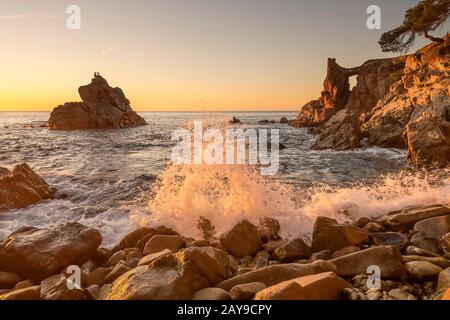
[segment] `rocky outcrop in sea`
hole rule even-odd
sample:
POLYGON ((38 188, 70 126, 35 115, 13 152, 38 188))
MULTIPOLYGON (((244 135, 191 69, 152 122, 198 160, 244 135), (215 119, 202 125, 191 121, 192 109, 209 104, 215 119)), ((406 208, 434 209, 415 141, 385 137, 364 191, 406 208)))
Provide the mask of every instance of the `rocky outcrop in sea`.
POLYGON ((297 127, 316 127, 312 132, 319 134, 314 149, 328 149, 347 150, 361 147, 361 140, 366 138, 369 145, 383 147, 404 148, 408 149, 408 158, 414 166, 447 166, 450 161, 450 36, 446 36, 443 43, 432 43, 413 54, 394 58, 370 60, 359 67, 347 69, 338 65, 334 59, 329 59, 327 76, 324 83, 324 90, 320 98, 305 105, 296 119, 291 121, 291 125, 297 127), (349 86, 349 78, 357 74, 357 85, 350 91, 349 86))
POLYGON ((51 187, 37 174, 26 164, 21 164, 14 167, 11 171, 5 168, 0 168, 0 212, 6 210, 23 208, 43 200, 51 198, 55 191, 55 189, 51 187))
POLYGON ((136 127, 148 124, 144 119, 131 109, 130 102, 125 96, 123 92, 120 88, 114 88, 110 87, 107 81, 97 73, 95 73, 91 83, 85 86, 79 87, 78 91, 83 102, 68 102, 55 108, 51 114, 48 122, 50 130, 71 130, 94 129, 114 129, 136 127))

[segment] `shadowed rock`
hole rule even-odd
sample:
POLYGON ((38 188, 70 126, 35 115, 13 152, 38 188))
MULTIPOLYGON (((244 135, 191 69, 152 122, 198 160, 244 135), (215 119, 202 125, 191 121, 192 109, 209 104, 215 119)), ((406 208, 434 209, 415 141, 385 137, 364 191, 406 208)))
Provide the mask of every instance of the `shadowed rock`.
POLYGON ((26 279, 31 279, 38 282, 61 271, 66 267, 70 265, 80 265, 89 260, 94 255, 102 240, 100 233, 96 230, 82 225, 78 223, 68 223, 44 229, 32 228, 23 228, 15 232, 5 239, 0 246, 0 270, 5 271, 14 272, 26 279))
POLYGON ((26 207, 30 205, 51 197, 55 193, 55 189, 52 188, 26 164, 16 165, 12 172, 4 168, 0 168, 0 211, 22 208, 26 207))

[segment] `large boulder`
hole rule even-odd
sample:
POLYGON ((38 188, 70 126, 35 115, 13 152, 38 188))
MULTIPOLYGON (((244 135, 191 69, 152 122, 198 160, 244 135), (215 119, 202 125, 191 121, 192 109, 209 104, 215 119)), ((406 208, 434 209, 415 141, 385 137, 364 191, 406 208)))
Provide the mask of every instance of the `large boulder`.
POLYGON ((339 277, 333 272, 327 272, 318 274, 306 276, 286 281, 265 289, 257 293, 254 300, 336 300, 341 299, 342 292, 345 288, 349 288, 352 286, 343 279, 339 277))
POLYGON ((344 225, 338 224, 336 220, 326 217, 319 216, 316 220, 313 230, 312 243, 312 248, 314 252, 317 252, 325 250, 336 251, 349 246, 356 245, 368 239, 370 234, 367 230, 349 225, 344 225))
MULTIPOLYGON (((424 112, 423 114, 407 124, 404 133, 405 144, 406 144, 408 151, 408 158, 412 164, 416 166, 431 165, 439 167, 444 167, 450 164, 450 122, 443 118, 429 112, 424 112)), ((449 111, 450 109, 450 97, 449 99, 449 111)))
POLYGON ((390 228, 397 231, 409 231, 417 222, 431 218, 441 216, 450 215, 450 208, 446 206, 442 205, 434 205, 430 206, 409 208, 397 211, 391 212, 387 215, 382 218, 383 222, 390 228))
POLYGON ((223 246, 229 253, 235 257, 240 258, 246 256, 252 256, 256 254, 260 249, 262 244, 261 237, 257 227, 249 222, 248 220, 243 220, 234 226, 229 230, 223 233, 220 237, 220 241, 223 246))
POLYGON ((38 282, 61 271, 66 267, 70 265, 81 265, 94 256, 102 241, 102 237, 98 231, 80 224, 72 222, 43 229, 33 228, 22 228, 7 237, 0 246, 0 270, 14 272, 26 279, 31 279, 38 282))
POLYGON ((431 249, 437 253, 440 253, 439 246, 440 239, 446 234, 450 232, 450 215, 446 215, 444 216, 440 216, 420 221, 415 224, 413 229, 414 233, 411 239, 411 244, 415 246, 426 250, 431 249))
POLYGON ((282 246, 275 249, 273 255, 277 260, 284 262, 292 262, 299 259, 308 259, 311 255, 311 248, 301 239, 293 239, 286 244, 282 246))
POLYGON ((354 113, 350 113, 346 110, 341 110, 328 120, 325 124, 321 126, 320 131, 321 131, 320 135, 313 146, 313 149, 320 150, 330 149, 341 150, 345 150, 359 148, 361 147, 361 135, 358 116, 354 113))
POLYGON ((49 128, 52 130, 70 130, 93 129, 113 129, 135 127, 148 124, 144 119, 131 109, 130 102, 125 96, 123 92, 120 88, 114 88, 110 87, 107 81, 97 73, 95 73, 91 83, 85 86, 81 86, 78 91, 83 102, 72 102, 66 103, 55 108, 51 114, 49 121, 49 128))
POLYGON ((148 241, 144 248, 143 253, 145 255, 154 254, 152 253, 157 253, 165 249, 168 249, 175 253, 186 246, 186 241, 183 237, 175 235, 155 235, 148 241))
POLYGON ((11 172, 4 168, 0 168, 0 211, 12 209, 23 208, 38 202, 52 197, 55 192, 54 188, 49 187, 49 185, 26 164, 22 164, 16 166, 11 172))
POLYGON ((389 246, 380 246, 378 247, 373 247, 333 259, 329 261, 336 266, 338 275, 344 277, 353 277, 360 274, 364 274, 368 272, 368 266, 376 266, 380 268, 382 278, 401 278, 405 273, 405 266, 402 260, 402 256, 398 248, 389 246))
POLYGON ((40 298, 43 300, 80 300, 83 296, 83 289, 74 287, 75 288, 69 288, 68 284, 68 280, 66 276, 61 273, 52 276, 42 281, 41 284, 40 298))
POLYGON ((142 265, 127 272, 114 281, 110 287, 101 294, 101 299, 110 300, 187 300, 192 299, 195 293, 202 289, 210 287, 226 278, 230 275, 230 260, 228 254, 221 250, 210 247, 192 247, 183 250, 174 255, 166 255, 154 261, 149 265, 142 265))
POLYGON ((273 265, 245 273, 226 280, 216 285, 216 287, 221 288, 227 291, 231 290, 234 286, 242 284, 258 282, 263 283, 267 286, 272 286, 281 282, 292 279, 312 274, 335 270, 335 266, 333 264, 322 261, 317 261, 310 264, 299 264, 295 263, 287 264, 281 264, 273 265))

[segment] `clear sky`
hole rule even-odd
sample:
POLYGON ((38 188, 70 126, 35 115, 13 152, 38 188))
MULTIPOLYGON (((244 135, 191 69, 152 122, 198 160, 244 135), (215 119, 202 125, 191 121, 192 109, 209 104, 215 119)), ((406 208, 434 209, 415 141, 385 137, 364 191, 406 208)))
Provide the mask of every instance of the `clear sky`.
MULTIPOLYGON (((382 33, 400 24, 406 9, 415 5, 419 0, 134 0, 0 0, 0 111, 47 111, 67 101, 79 101, 77 86, 89 83, 94 71, 100 72, 112 86, 120 86, 132 103, 133 108, 140 111, 167 110, 298 110, 304 103, 319 96, 325 74, 327 57, 335 57, 341 65, 349 67, 360 65, 367 59, 390 56, 381 52, 377 42, 382 33), (379 5, 382 10, 382 30, 369 31, 366 26, 366 10, 369 4, 379 5), (66 9, 71 3, 81 7, 81 30, 67 30, 66 25, 66 9)), ((441 33, 449 30, 447 24, 441 33)))

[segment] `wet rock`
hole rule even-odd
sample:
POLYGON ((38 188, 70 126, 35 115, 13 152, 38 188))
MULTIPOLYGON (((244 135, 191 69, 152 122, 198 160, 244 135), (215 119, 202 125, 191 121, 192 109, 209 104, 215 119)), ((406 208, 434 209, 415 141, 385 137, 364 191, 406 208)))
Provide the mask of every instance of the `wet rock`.
POLYGON ((281 124, 288 124, 289 122, 289 121, 286 117, 282 117, 279 122, 281 124))
POLYGON ((33 286, 27 288, 14 290, 5 294, 0 295, 0 301, 3 300, 38 300, 40 297, 40 293, 41 287, 39 286, 33 286))
POLYGON ((43 229, 32 228, 27 231, 18 231, 6 239, 0 246, 0 270, 14 272, 25 278, 34 280, 38 282, 52 275, 60 272, 66 267, 70 265, 81 265, 94 256, 102 240, 100 233, 96 230, 77 223, 72 222, 43 229))
POLYGON ((4 272, 0 271, 0 289, 9 289, 14 288, 17 283, 21 281, 21 277, 15 273, 11 272, 4 272))
POLYGON ((349 246, 358 244, 367 240, 369 236, 367 230, 349 225, 339 225, 336 220, 325 217, 318 217, 315 223, 313 230, 312 248, 314 253, 315 252, 326 250, 336 251, 349 246))
POLYGON ((373 243, 378 246, 387 246, 389 245, 394 246, 400 249, 401 250, 406 247, 409 241, 408 237, 403 234, 394 232, 384 232, 382 233, 372 233, 371 232, 370 237, 373 243))
POLYGON ((336 268, 334 265, 317 261, 310 264, 305 264, 305 265, 293 263, 289 264, 276 264, 233 277, 218 284, 216 286, 227 291, 231 290, 236 285, 255 282, 262 282, 268 286, 272 286, 281 282, 299 277, 332 270, 336 268))
POLYGON ((318 274, 301 277, 283 282, 267 288, 257 293, 254 300, 337 300, 341 298, 342 291, 351 286, 347 282, 332 272, 326 272, 318 274))
POLYGON ((149 265, 154 261, 164 256, 171 255, 172 253, 173 252, 169 249, 165 249, 159 252, 147 255, 140 259, 138 266, 147 265, 149 265))
MULTIPOLYGON (((440 167, 444 167, 450 164, 450 123, 443 116, 437 116, 433 113, 429 112, 424 112, 424 113, 408 123, 405 128, 404 137, 408 152, 407 156, 411 163, 417 166, 431 165, 440 167)), ((448 98, 446 103, 450 103, 450 98, 448 98)))
POLYGON ((403 276, 405 273, 405 267, 402 261, 402 256, 398 248, 388 246, 386 247, 374 247, 340 257, 329 261, 335 265, 337 269, 337 274, 342 277, 353 277, 357 275, 366 273, 369 266, 375 265, 379 267, 381 271, 381 278, 397 278, 403 276))
POLYGON ((333 259, 350 254, 356 252, 361 251, 361 249, 355 246, 348 246, 334 252, 333 253, 331 257, 333 259))
POLYGON ((40 295, 41 299, 46 300, 80 300, 83 296, 83 289, 74 287, 74 288, 69 289, 68 284, 68 280, 64 274, 56 274, 46 279, 41 282, 41 291, 40 295))
POLYGON ((288 243, 288 241, 283 239, 284 240, 268 241, 267 243, 263 244, 263 250, 269 253, 273 253, 275 249, 284 245, 288 243))
POLYGON ((169 228, 162 226, 155 228, 142 227, 135 230, 128 234, 120 241, 118 246, 117 246, 119 250, 136 247, 143 251, 146 244, 153 236, 158 235, 178 235, 176 232, 169 228))
POLYGON ((409 274, 416 279, 421 280, 433 278, 436 278, 442 270, 442 268, 431 263, 426 261, 411 261, 406 263, 406 268, 409 274))
POLYGON ((123 251, 119 251, 117 252, 111 256, 111 258, 107 261, 107 265, 113 267, 122 260, 126 259, 126 256, 124 252, 123 251))
POLYGON ((66 103, 55 108, 50 115, 49 126, 50 130, 71 130, 94 129, 112 129, 136 127, 148 124, 144 119, 131 109, 129 100, 125 96, 123 92, 120 88, 114 88, 110 87, 107 81, 98 74, 96 74, 89 85, 79 87, 78 91, 83 102, 72 102, 66 103))
POLYGON ((237 119, 239 118, 233 117, 232 118, 229 123, 232 124, 242 123, 241 122, 241 120, 237 119))
POLYGON ((140 266, 127 272, 121 276, 109 287, 105 288, 104 293, 99 296, 103 299, 110 300, 187 300, 192 299, 193 295, 200 290, 209 287, 218 282, 228 277, 230 273, 229 266, 229 257, 227 253, 211 247, 204 247, 202 248, 193 247, 182 250, 175 255, 165 256, 155 261, 149 266, 140 266))
POLYGON ((26 164, 22 164, 16 166, 11 172, 4 168, 0 168, 2 172, 0 175, 0 212, 5 210, 23 208, 41 201, 52 197, 55 192, 54 188, 49 187, 49 185, 26 164))
POLYGON ((442 205, 435 205, 431 206, 423 207, 418 207, 396 211, 390 213, 383 219, 388 226, 392 229, 398 231, 407 231, 413 227, 415 223, 424 220, 435 217, 441 216, 450 215, 450 208, 442 205))
POLYGON ((295 239, 290 241, 286 244, 276 249, 273 253, 274 258, 282 262, 292 262, 296 260, 304 258, 306 259, 310 257, 311 253, 311 248, 301 239, 295 239))
POLYGON ((201 300, 205 301, 212 300, 222 300, 222 301, 231 299, 230 294, 226 291, 222 289, 218 288, 206 288, 201 290, 200 290, 194 294, 193 299, 194 300, 201 300))
POLYGON ((278 240, 280 239, 279 235, 280 229, 281 228, 279 223, 280 222, 275 219, 267 217, 265 217, 259 220, 258 230, 262 239, 266 241, 274 240, 278 240))
POLYGON ((220 240, 221 244, 225 247, 228 252, 235 257, 239 258, 243 257, 247 255, 252 256, 257 253, 260 249, 262 244, 260 235, 258 231, 257 227, 252 224, 247 220, 244 220, 239 223, 235 225, 232 229, 224 233, 220 236, 220 240))
POLYGON ((155 235, 148 241, 144 248, 143 253, 145 256, 150 254, 159 252, 165 249, 170 249, 174 254, 186 246, 186 242, 184 238, 180 236, 172 235, 155 235))
POLYGON ((231 299, 234 300, 249 300, 253 299, 256 294, 266 288, 266 284, 259 282, 252 282, 254 283, 249 283, 237 285, 233 287, 230 291, 231 299))

